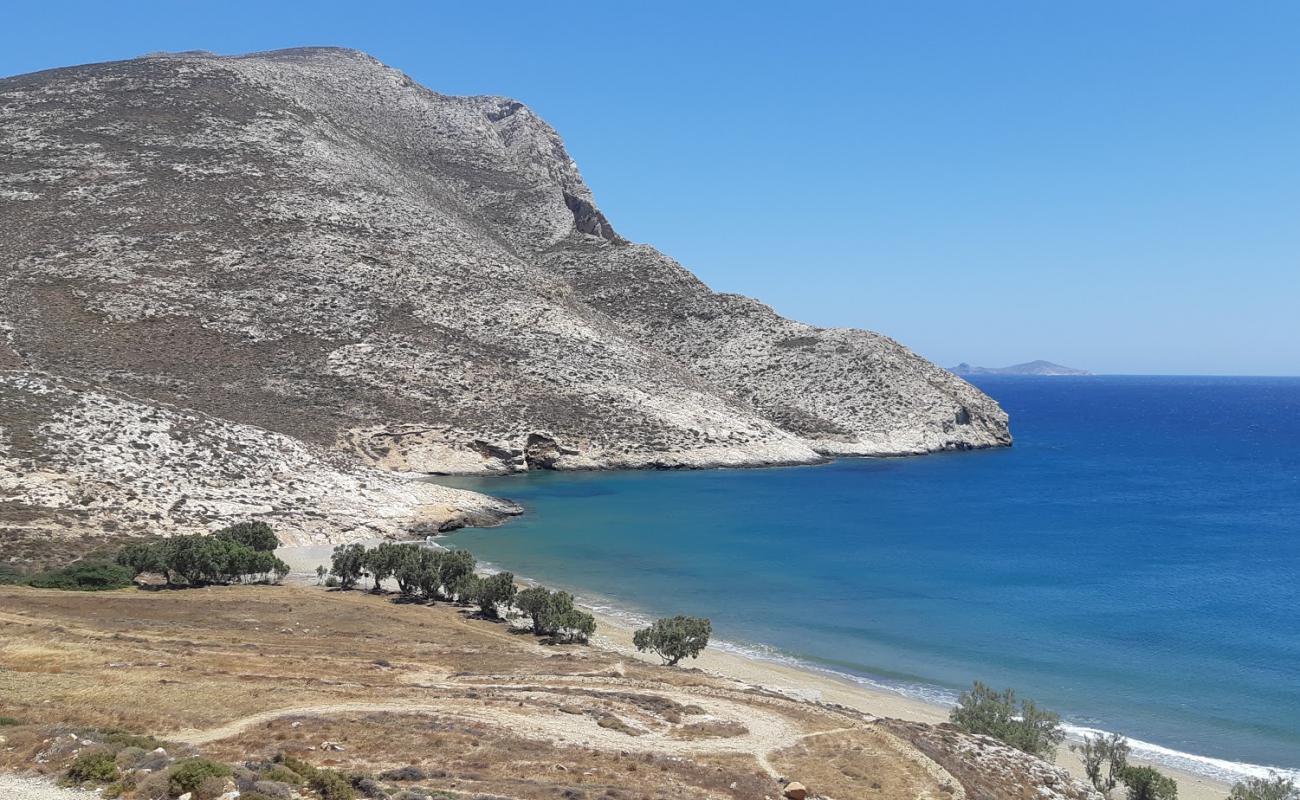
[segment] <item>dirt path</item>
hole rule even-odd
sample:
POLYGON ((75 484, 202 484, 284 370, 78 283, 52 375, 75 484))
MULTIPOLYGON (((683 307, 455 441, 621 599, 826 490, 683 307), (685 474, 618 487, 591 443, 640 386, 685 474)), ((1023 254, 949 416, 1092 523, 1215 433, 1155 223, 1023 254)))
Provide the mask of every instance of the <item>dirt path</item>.
MULTIPOLYGON (((290 707, 265 711, 204 730, 185 730, 166 735, 171 740, 198 746, 229 738, 268 721, 298 716, 328 716, 353 713, 391 713, 453 716, 504 727, 516 735, 558 743, 575 744, 609 750, 641 749, 676 755, 720 753, 751 753, 768 773, 776 778, 777 772, 766 759, 768 753, 790 746, 804 737, 854 729, 849 727, 807 733, 783 715, 752 705, 693 691, 649 691, 642 689, 636 693, 703 708, 708 718, 740 722, 747 732, 724 738, 690 739, 674 738, 669 730, 648 730, 633 724, 644 732, 635 736, 622 731, 601 727, 592 715, 554 712, 547 705, 555 702, 557 692, 530 684, 448 683, 420 686, 424 689, 462 691, 468 687, 504 692, 512 703, 530 700, 539 701, 531 709, 493 704, 489 699, 448 696, 429 702, 351 702, 290 707)), ((584 685, 585 693, 617 700, 627 695, 627 687, 617 690, 584 685)))
POLYGON ((98 800, 101 795, 81 790, 61 788, 46 780, 7 774, 0 774, 0 796, 6 800, 98 800))

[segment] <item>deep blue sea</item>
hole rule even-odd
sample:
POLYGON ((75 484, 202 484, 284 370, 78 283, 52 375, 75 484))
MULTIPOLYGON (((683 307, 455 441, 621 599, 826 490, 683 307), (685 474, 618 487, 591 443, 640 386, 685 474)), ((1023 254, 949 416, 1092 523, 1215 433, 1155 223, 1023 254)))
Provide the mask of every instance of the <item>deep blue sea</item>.
POLYGON ((647 616, 686 613, 712 617, 717 637, 766 657, 789 658, 924 697, 949 701, 974 679, 1014 688, 1081 726, 1120 732, 1170 752, 1146 748, 1144 753, 1208 773, 1226 765, 1180 759, 1174 752, 1249 764, 1300 768, 1300 378, 1101 377, 985 378, 976 382, 1010 412, 1015 446, 1005 449, 888 460, 852 459, 816 467, 690 472, 544 473, 454 482, 524 503, 526 516, 499 529, 458 531, 453 543, 521 576, 572 589, 589 602, 647 616))

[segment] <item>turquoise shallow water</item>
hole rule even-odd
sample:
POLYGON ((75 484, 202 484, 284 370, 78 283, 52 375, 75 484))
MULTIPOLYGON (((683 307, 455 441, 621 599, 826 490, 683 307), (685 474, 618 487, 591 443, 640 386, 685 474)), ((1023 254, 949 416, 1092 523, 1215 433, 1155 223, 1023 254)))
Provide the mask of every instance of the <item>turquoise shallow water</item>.
POLYGON ((1016 689, 1063 713, 1073 725, 1118 731, 1151 745, 1144 754, 1221 776, 1239 763, 1300 768, 1300 379, 1090 377, 1082 378, 990 378, 978 382, 1011 413, 1016 445, 1010 449, 891 460, 846 460, 819 467, 693 472, 552 473, 453 482, 519 500, 529 513, 501 529, 459 531, 451 541, 521 575, 573 589, 588 601, 643 615, 690 613, 711 616, 719 637, 767 657, 788 658, 942 701, 977 679, 1016 689))

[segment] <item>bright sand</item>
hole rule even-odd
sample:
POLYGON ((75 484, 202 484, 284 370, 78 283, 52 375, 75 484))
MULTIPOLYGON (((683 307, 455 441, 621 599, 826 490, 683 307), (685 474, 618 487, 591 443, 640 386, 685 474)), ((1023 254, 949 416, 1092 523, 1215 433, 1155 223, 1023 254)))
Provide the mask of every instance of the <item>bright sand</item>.
MULTIPOLYGON (((872 715, 926 723, 938 723, 947 721, 949 711, 941 706, 863 685, 830 675, 715 649, 706 649, 697 660, 682 663, 740 682, 773 690, 804 700, 843 705, 872 715)), ((1227 784, 1160 765, 1153 765, 1178 782, 1180 800, 1219 800, 1227 796, 1231 788, 1227 784)), ((632 645, 633 628, 617 618, 597 613, 597 632, 592 644, 615 650, 621 654, 651 660, 644 654, 637 653, 632 645)), ((1058 749, 1057 763, 1079 778, 1084 776, 1081 760, 1066 745, 1058 749)), ((1133 759, 1135 764, 1149 765, 1139 759, 1133 759)), ((1122 796, 1122 789, 1115 796, 1122 796)))

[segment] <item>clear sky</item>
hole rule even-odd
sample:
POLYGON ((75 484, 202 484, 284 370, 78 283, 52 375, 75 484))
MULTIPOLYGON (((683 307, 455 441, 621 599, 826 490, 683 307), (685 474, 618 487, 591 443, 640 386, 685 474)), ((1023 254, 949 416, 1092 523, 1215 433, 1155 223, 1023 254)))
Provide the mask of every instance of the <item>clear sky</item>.
POLYGON ((718 289, 755 295, 787 315, 821 326, 864 326, 891 335, 944 365, 965 361, 994 366, 1041 358, 1104 372, 1300 374, 1300 2, 1088 1, 775 3, 310 2, 12 2, 0 25, 0 75, 186 48, 231 53, 313 44, 356 46, 443 93, 510 95, 527 103, 560 130, 605 213, 624 236, 657 245, 718 289))

